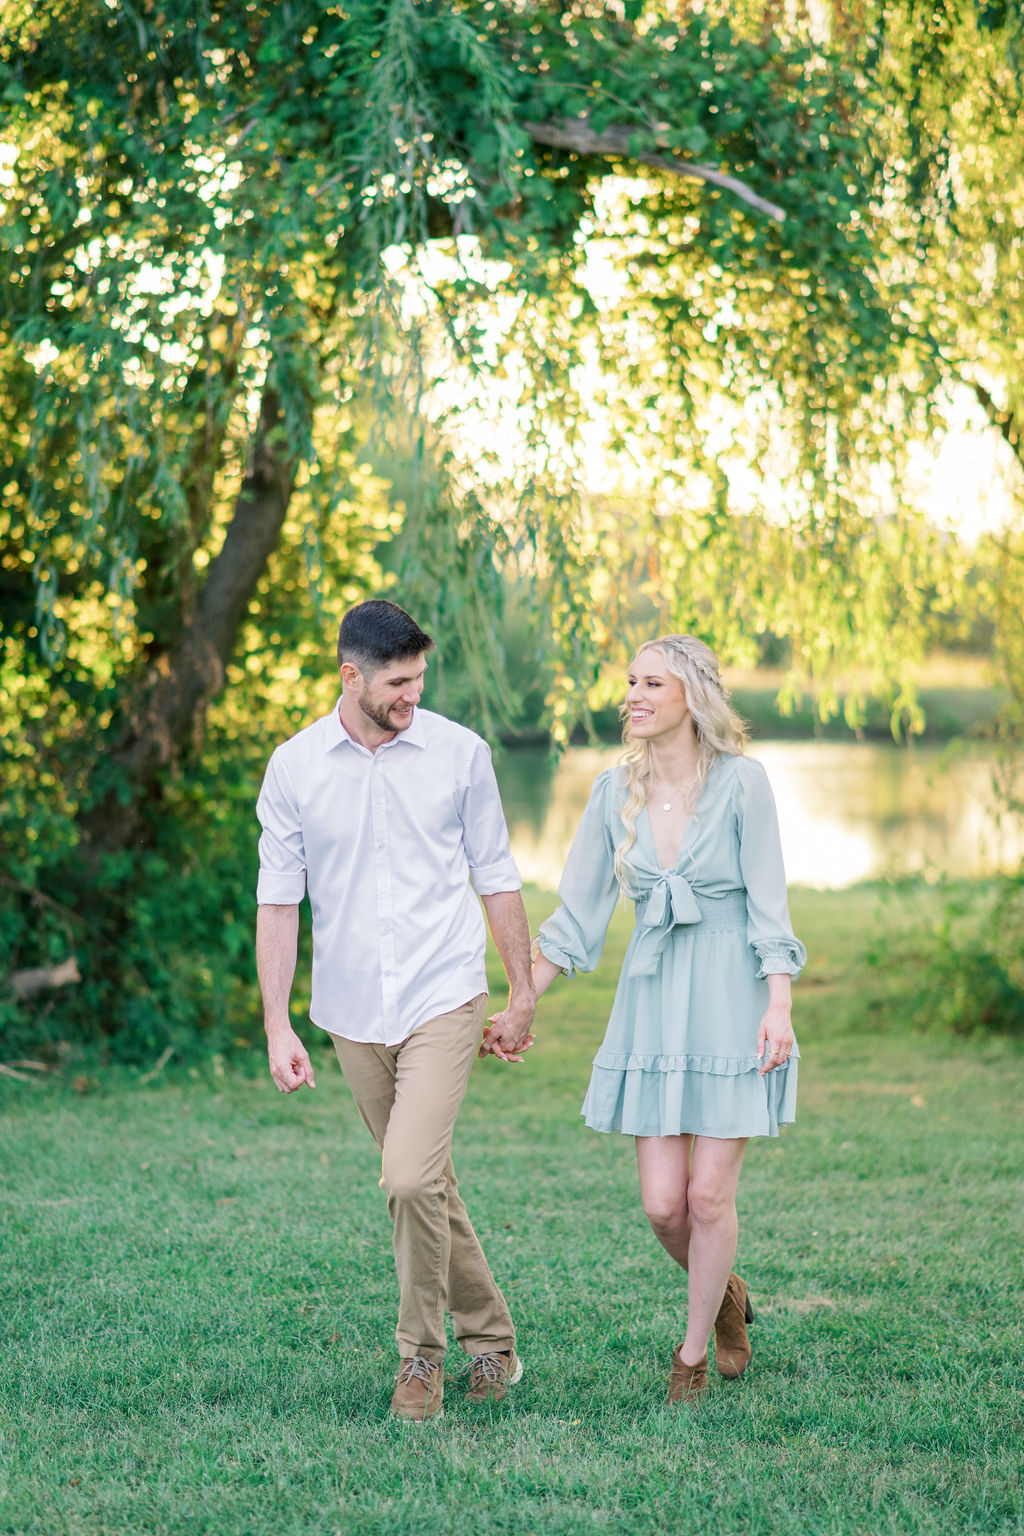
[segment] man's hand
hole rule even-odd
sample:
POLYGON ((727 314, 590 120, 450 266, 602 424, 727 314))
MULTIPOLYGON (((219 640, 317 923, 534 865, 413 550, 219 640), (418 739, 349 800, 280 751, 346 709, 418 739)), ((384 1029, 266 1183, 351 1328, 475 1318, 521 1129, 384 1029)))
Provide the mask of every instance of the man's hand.
POLYGON ((509 981, 510 991, 508 1006, 501 1013, 491 1016, 478 1051, 479 1057, 491 1054, 506 1062, 521 1062, 534 1037, 530 1032, 536 1001, 531 972, 529 928, 520 890, 483 895, 482 900, 488 922, 509 981))
POLYGON ((290 1027, 268 1031, 268 1051, 270 1072, 279 1089, 286 1094, 302 1086, 315 1087, 313 1068, 309 1057, 298 1036, 290 1027))
POLYGON ((535 1000, 532 994, 528 996, 520 995, 510 1001, 506 1009, 490 1017, 478 1053, 481 1058, 491 1053, 503 1061, 513 1063, 522 1061, 525 1053, 534 1042, 535 1038, 530 1028, 534 1017, 535 1000))
POLYGON ((314 1087, 313 1071, 308 1055, 291 1026, 288 1009, 288 1002, 295 965, 299 924, 299 908, 297 904, 260 904, 257 919, 257 968, 264 1009, 264 1019, 271 1075, 281 1092, 289 1093, 304 1084, 314 1087))

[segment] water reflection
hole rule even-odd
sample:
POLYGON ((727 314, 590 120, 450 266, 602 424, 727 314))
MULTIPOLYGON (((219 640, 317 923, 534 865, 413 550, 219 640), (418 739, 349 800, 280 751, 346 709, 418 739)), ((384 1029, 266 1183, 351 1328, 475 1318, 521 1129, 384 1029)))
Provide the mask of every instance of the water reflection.
MULTIPOLYGON (((775 792, 790 883, 837 889, 861 880, 910 874, 969 876, 1018 867, 1024 859, 1024 829, 1019 819, 999 819, 992 787, 992 761, 983 751, 954 756, 938 746, 903 749, 879 743, 760 742, 753 753, 766 766, 775 792)), ((516 858, 524 879, 549 887, 555 886, 595 775, 616 762, 620 748, 573 748, 554 766, 543 750, 525 749, 507 752, 497 765, 516 858)))

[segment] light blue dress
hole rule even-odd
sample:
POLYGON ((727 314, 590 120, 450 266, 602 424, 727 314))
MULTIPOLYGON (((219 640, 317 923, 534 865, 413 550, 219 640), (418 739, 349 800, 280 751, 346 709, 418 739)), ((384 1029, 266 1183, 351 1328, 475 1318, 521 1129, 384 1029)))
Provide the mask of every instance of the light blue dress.
MULTIPOLYGON (((628 894, 635 903, 635 922, 603 1044, 597 1054, 582 1114, 592 1129, 644 1136, 689 1133, 721 1138, 772 1135, 796 1116, 797 1048, 784 1065, 760 1077, 756 1051, 759 1025, 768 1003, 767 974, 799 974, 807 954, 791 928, 775 804, 765 771, 756 760, 722 753, 709 772, 686 828, 675 869, 660 868, 646 809, 636 819, 637 840, 626 856, 634 877, 628 894)), ((614 848, 626 835, 618 812, 625 799, 626 770, 620 767, 599 774, 568 856, 559 891, 561 906, 538 931, 540 952, 570 975, 596 967, 619 892, 613 866, 614 848)))

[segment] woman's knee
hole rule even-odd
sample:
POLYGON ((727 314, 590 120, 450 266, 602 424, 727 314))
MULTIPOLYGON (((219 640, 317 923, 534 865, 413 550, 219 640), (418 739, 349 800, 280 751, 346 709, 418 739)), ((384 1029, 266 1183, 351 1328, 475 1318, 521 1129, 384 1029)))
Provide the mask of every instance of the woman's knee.
POLYGON ((658 1237, 676 1235, 685 1231, 687 1220, 687 1205, 685 1196, 650 1194, 643 1199, 645 1213, 652 1229, 658 1237))
POLYGON ((689 1211, 691 1218, 696 1224, 705 1226, 716 1225, 724 1220, 731 1218, 734 1212, 734 1198, 731 1191, 715 1184, 694 1178, 690 1183, 688 1194, 689 1211))

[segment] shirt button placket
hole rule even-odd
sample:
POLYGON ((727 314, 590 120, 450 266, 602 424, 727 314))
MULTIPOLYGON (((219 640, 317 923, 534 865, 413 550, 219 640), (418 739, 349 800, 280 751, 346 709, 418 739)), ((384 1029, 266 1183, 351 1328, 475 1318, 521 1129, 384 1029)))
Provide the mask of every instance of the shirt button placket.
POLYGON ((387 842, 387 806, 381 759, 375 758, 371 775, 371 815, 377 895, 379 950, 381 977, 381 991, 383 1018, 391 1038, 394 1034, 398 1023, 397 978, 394 947, 393 902, 387 842))

